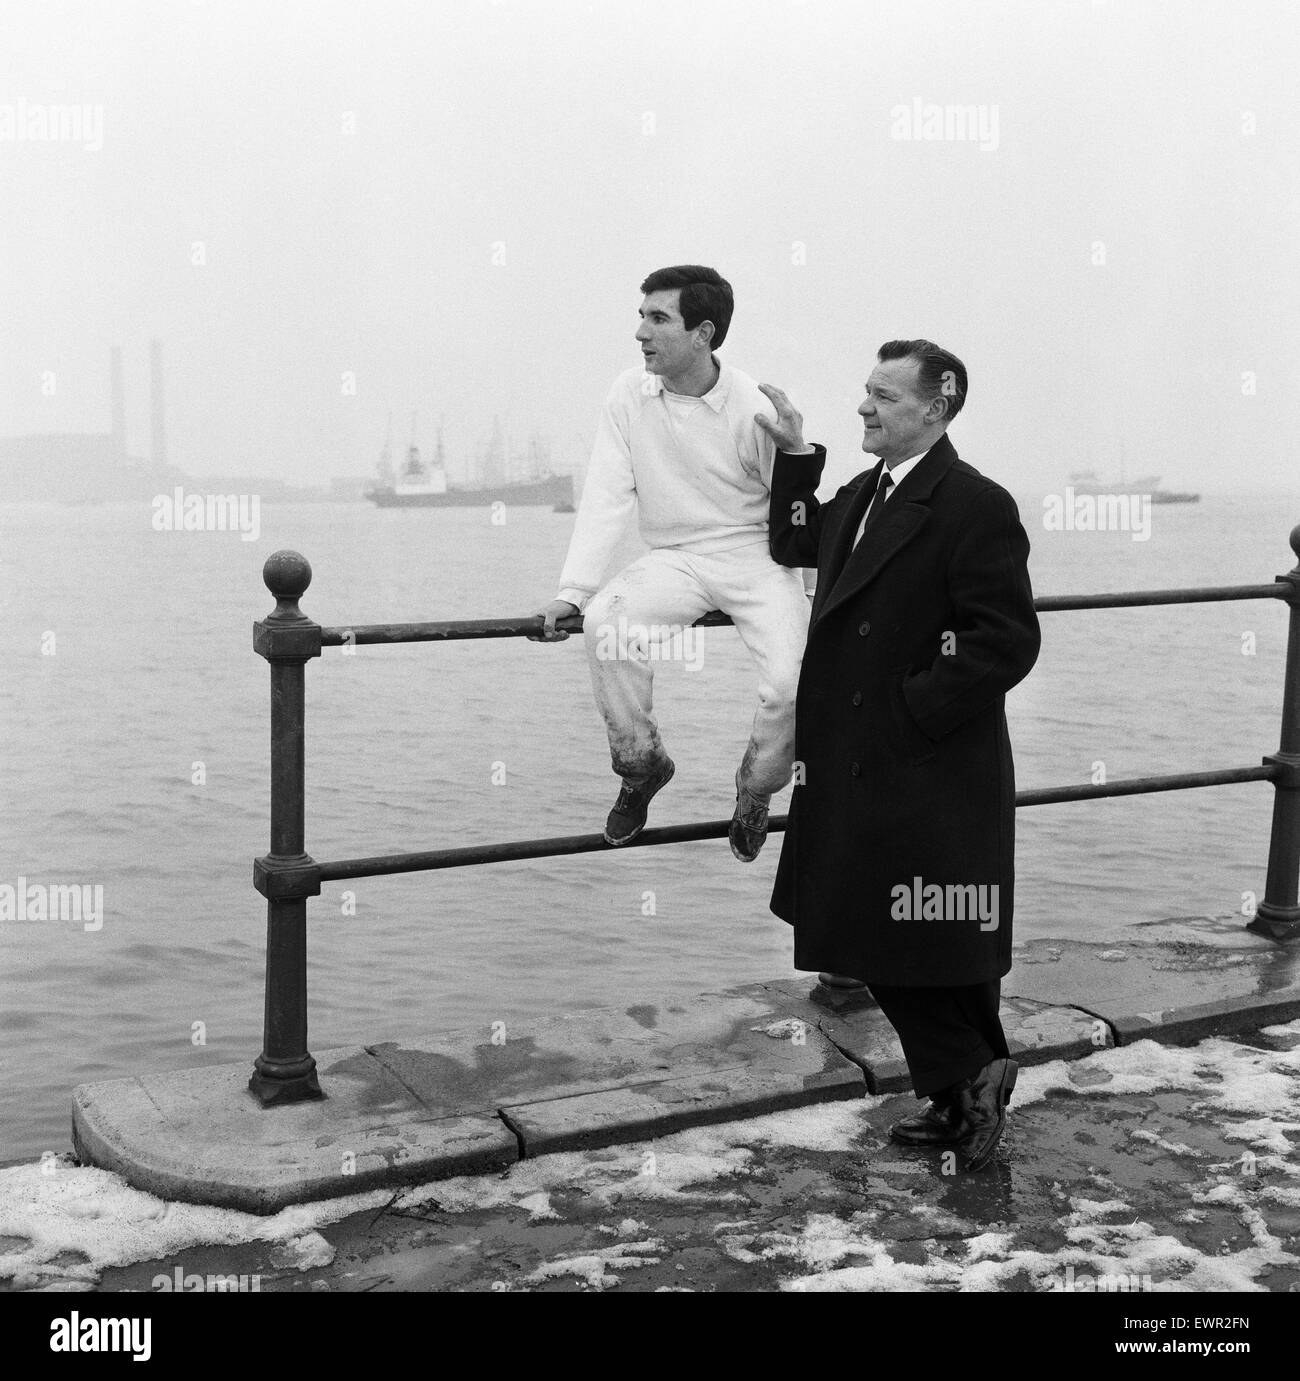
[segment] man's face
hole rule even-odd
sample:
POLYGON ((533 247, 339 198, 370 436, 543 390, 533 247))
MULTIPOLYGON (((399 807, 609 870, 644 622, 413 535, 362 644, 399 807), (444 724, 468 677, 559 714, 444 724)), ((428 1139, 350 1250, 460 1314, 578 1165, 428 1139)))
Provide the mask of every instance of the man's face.
POLYGON ((700 327, 686 331, 679 307, 680 289, 667 289, 646 294, 639 310, 641 322, 635 336, 641 346, 647 372, 670 378, 677 377, 686 372, 700 356, 695 344, 700 327))
POLYGON ((937 419, 930 410, 931 401, 919 392, 920 362, 912 357, 877 363, 866 384, 866 397, 857 410, 864 422, 863 451, 880 456, 887 463, 901 462, 924 448, 923 433, 937 419))

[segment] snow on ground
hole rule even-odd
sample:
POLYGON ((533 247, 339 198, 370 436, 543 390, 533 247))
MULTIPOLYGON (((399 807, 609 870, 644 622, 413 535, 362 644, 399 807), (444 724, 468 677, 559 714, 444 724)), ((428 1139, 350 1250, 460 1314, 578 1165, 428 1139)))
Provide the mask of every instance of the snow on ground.
MULTIPOLYGON (((1278 1049, 1265 1050, 1215 1038, 1189 1049, 1146 1042, 1021 1070, 1012 1110, 1060 1102, 1060 1094, 1091 1099, 1184 1090, 1221 1138, 1242 1145, 1242 1161, 1212 1159, 1165 1128, 1126 1127, 1118 1153, 1172 1155, 1192 1205, 1157 1229, 1108 1176, 1093 1169, 1089 1192, 1053 1187, 1035 1222, 987 1225, 921 1197, 934 1191, 936 1171, 924 1156, 896 1154, 866 1120, 885 1099, 834 1102, 675 1134, 650 1143, 539 1157, 494 1176, 469 1176, 433 1182, 402 1193, 399 1208, 430 1204, 445 1214, 516 1210, 537 1223, 559 1221, 575 1201, 610 1212, 591 1251, 565 1252, 518 1279, 516 1287, 568 1277, 599 1291, 618 1284, 622 1273, 659 1263, 674 1251, 656 1217, 733 1210, 711 1229, 712 1250, 736 1263, 769 1263, 787 1290, 873 1290, 1114 1289, 1253 1290, 1270 1270, 1296 1266, 1296 1257, 1270 1228, 1261 1208, 1292 1214, 1300 1205, 1300 1174, 1293 1137, 1300 1129, 1300 1021, 1265 1032, 1278 1049), (799 1153, 862 1154, 870 1146, 861 1209, 843 1214, 802 1202, 798 1190, 765 1216, 744 1191, 779 1153, 786 1167, 801 1165, 799 1153), (1248 1246, 1211 1252, 1169 1234, 1171 1223, 1198 1232, 1207 1214, 1227 1212, 1247 1230, 1248 1246), (1044 1251, 1031 1230, 1047 1224, 1064 1244, 1044 1251)), ((163 1258, 200 1244, 274 1243, 276 1263, 303 1271, 325 1266, 334 1251, 319 1229, 353 1214, 393 1204, 392 1192, 378 1191, 290 1208, 268 1217, 196 1205, 163 1202, 106 1171, 50 1160, 0 1171, 0 1278, 21 1289, 88 1289, 106 1268, 163 1258)))
MULTIPOLYGON (((63 1288, 90 1287, 105 1268, 168 1256, 193 1245, 269 1241, 282 1245, 284 1265, 300 1259, 302 1270, 329 1262, 328 1245, 316 1229, 358 1212, 381 1208, 393 1198, 392 1191, 376 1191, 289 1208, 270 1216, 162 1200, 132 1187, 114 1173, 51 1159, 0 1171, 0 1280, 26 1290, 57 1282, 63 1288)), ((847 1150, 862 1127, 862 1114, 883 1100, 868 1098, 773 1114, 751 1120, 700 1129, 639 1146, 552 1155, 518 1163, 501 1177, 464 1176, 432 1182, 405 1192, 400 1201, 402 1208, 433 1202, 446 1212, 522 1208, 534 1221, 559 1217, 550 1204, 553 1192, 578 1190, 611 1207, 625 1199, 686 1204, 740 1197, 717 1186, 748 1170, 756 1144, 775 1144, 817 1150, 847 1150), (695 1193, 685 1188, 703 1182, 713 1187, 695 1193)))
MULTIPOLYGON (((1158 1231, 1118 1197, 1100 1201, 1073 1195, 1060 1223, 1071 1246, 1051 1252, 1015 1250, 1015 1233, 968 1237, 964 1256, 945 1259, 930 1251, 924 1264, 892 1262, 886 1245, 863 1236, 853 1220, 808 1221, 800 1241, 769 1238, 762 1254, 788 1254, 808 1266, 849 1257, 869 1256, 867 1263, 812 1271, 783 1281, 784 1289, 801 1290, 993 1289, 1023 1276, 1037 1289, 1247 1291, 1263 1289, 1256 1278, 1276 1267, 1297 1267, 1297 1255, 1272 1231, 1252 1199, 1257 1196, 1288 1207, 1300 1207, 1300 1188, 1258 1183, 1265 1171, 1300 1177, 1292 1135, 1300 1131, 1300 1022, 1268 1028, 1263 1034, 1285 1049, 1263 1050, 1222 1039, 1209 1039, 1194 1048, 1163 1047, 1150 1040, 1102 1052, 1076 1063, 1057 1062, 1021 1070, 1013 1102, 1015 1112, 1063 1091, 1073 1095, 1147 1095, 1164 1090, 1185 1090, 1197 1096, 1190 1111, 1208 1113, 1222 1137, 1255 1147, 1239 1161, 1204 1166, 1204 1171, 1224 1179, 1190 1195, 1195 1203, 1228 1206, 1254 1243, 1243 1250, 1212 1255, 1158 1231), (1115 1214, 1129 1221, 1100 1221, 1115 1214)), ((1181 1158, 1197 1158, 1194 1148, 1146 1129, 1132 1128, 1128 1135, 1181 1158)), ((1178 1220, 1194 1226, 1204 1218, 1188 1210, 1178 1220)))
POLYGON ((56 1283, 62 1288, 89 1288, 107 1267, 168 1256, 194 1244, 230 1244, 258 1241, 276 1242, 284 1265, 298 1264, 301 1269, 329 1263, 333 1251, 317 1229, 354 1212, 384 1204, 391 1195, 381 1191, 313 1204, 292 1206, 267 1217, 211 1207, 166 1201, 131 1187, 115 1173, 47 1158, 40 1163, 0 1170, 0 1278, 23 1290, 56 1283))

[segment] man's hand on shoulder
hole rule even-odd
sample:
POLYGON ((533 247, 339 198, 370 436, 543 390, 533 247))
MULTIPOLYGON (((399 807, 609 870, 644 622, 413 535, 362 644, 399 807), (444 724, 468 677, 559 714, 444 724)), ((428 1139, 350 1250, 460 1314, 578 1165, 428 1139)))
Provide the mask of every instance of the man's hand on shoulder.
POLYGON ((772 437, 778 449, 787 454, 813 454, 815 449, 805 443, 802 433, 802 416, 793 406, 783 391, 776 387, 760 383, 758 387, 771 401, 777 412, 777 418, 774 422, 763 414, 755 414, 755 423, 772 437))
POLYGON ((555 599, 549 602, 544 609, 538 611, 537 616, 543 618, 544 622, 542 633, 527 635, 528 640, 549 642, 566 640, 570 635, 567 631, 556 629, 557 620, 569 617, 579 613, 578 607, 564 600, 555 599))

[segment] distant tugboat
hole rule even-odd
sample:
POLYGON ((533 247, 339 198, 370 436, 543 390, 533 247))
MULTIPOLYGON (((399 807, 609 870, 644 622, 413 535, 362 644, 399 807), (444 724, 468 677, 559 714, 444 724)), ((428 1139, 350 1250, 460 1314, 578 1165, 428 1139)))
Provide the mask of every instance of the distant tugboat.
POLYGON ((366 490, 366 497, 380 507, 418 507, 489 506, 498 502, 510 505, 535 506, 552 506, 561 511, 572 511, 573 493, 572 476, 545 473, 536 478, 471 487, 449 486, 444 463, 443 445, 440 432, 433 461, 426 465, 415 444, 413 418, 413 438, 400 474, 395 476, 391 462, 391 435, 385 442, 378 468, 379 482, 366 490))

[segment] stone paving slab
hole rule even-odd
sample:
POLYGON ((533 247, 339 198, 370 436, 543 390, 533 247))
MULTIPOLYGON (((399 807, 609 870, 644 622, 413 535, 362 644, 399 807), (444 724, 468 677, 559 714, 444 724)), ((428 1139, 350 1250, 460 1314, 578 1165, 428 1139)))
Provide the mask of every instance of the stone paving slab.
POLYGON ((1101 944, 1075 939, 1034 940, 1014 945, 1012 971, 1004 981, 1004 991, 1045 1001, 1087 1005, 1087 998, 1146 1000, 1155 994, 1162 1000, 1144 1002, 1147 1009, 1178 1006, 1205 1000, 1249 995, 1263 986, 1274 988, 1292 986, 1300 948, 1289 948, 1246 931, 1240 917, 1213 918, 1220 930, 1213 932, 1193 926, 1190 918, 1133 926, 1133 939, 1121 943, 1101 944))
POLYGON ((1300 1017, 1300 986, 1278 992, 1132 1014, 1127 1013, 1112 1018, 1111 1022, 1123 1045, 1144 1039, 1153 1039, 1171 1043, 1188 1043, 1269 1025, 1282 1025, 1300 1017))
POLYGON ((1300 947, 1282 945, 1245 929, 1240 917, 1185 917, 1133 926, 1134 941, 1107 946, 1071 940, 1036 940, 1015 947, 1012 972, 1004 982, 1003 993, 1055 1004, 1071 1004, 1106 1021, 1121 1044, 1140 1039, 1180 1042, 1293 1019, 1300 1011, 1300 947))
MULTIPOLYGON (((1002 1000, 999 1014, 1012 1056, 1024 1066, 1061 1058, 1076 1059, 1117 1043, 1107 1023, 1080 1009, 1013 997, 1002 1000)), ((852 1011, 823 1015, 819 1025, 828 1038, 866 1072, 868 1088, 875 1095, 909 1090, 912 1084, 898 1039, 885 1016, 877 1007, 867 1007, 852 1011)))
POLYGON ((501 1029, 498 1044, 484 1031, 439 1033, 417 1041, 371 1046, 371 1054, 434 1115, 490 1111, 523 1103, 537 1103, 746 1068, 771 1069, 774 1077, 820 1075, 839 1066, 847 1079, 856 1073, 816 1031, 818 1011, 807 1002, 808 980, 786 985, 760 984, 673 1001, 585 1011, 501 1029), (765 1035, 771 1025, 801 1018, 806 1029, 799 1044, 765 1035))
POLYGON ((1011 1054, 1023 1067, 1058 1059, 1078 1059, 1117 1044, 1113 1031, 1104 1022, 1078 1007, 1057 1005, 1014 996, 1003 997, 1000 1009, 1000 1019, 1006 1033, 1011 1054))
POLYGON ((74 1095, 73 1140, 78 1159, 119 1173, 132 1185, 163 1197, 271 1213, 289 1204, 455 1174, 497 1169, 518 1159, 518 1139, 495 1115, 430 1118, 426 1109, 362 1047, 326 1051, 316 1057, 321 1080, 329 1088, 329 1098, 265 1110, 247 1090, 250 1067, 245 1064, 79 1086, 74 1095))
POLYGON ((823 1073, 799 1073, 795 1067, 784 1073, 770 1066, 742 1065, 685 1079, 672 1079, 533 1103, 516 1103, 500 1113, 519 1135, 526 1156, 540 1156, 563 1150, 587 1150, 662 1137, 685 1129, 845 1098, 861 1098, 867 1089, 862 1070, 831 1050, 823 1073))
POLYGON ((868 1006, 831 1013, 823 1012, 819 1020, 820 1029, 835 1046, 865 1072, 868 1092, 875 1094, 904 1091, 911 1086, 901 1046, 891 1025, 878 1007, 868 1006))
POLYGON ((1287 951, 1274 939, 1249 929, 1244 916, 1237 914, 1198 914, 1135 922, 1124 927, 1134 940, 1174 945, 1189 942, 1203 948, 1229 950, 1253 954, 1270 954, 1285 961, 1287 951))

